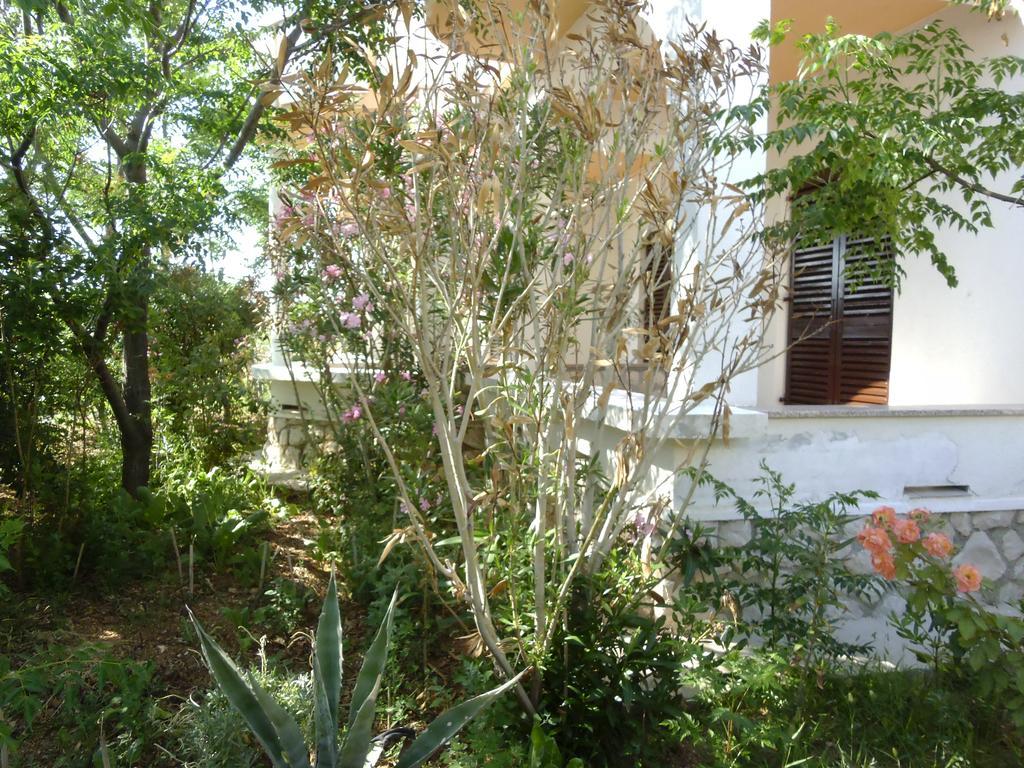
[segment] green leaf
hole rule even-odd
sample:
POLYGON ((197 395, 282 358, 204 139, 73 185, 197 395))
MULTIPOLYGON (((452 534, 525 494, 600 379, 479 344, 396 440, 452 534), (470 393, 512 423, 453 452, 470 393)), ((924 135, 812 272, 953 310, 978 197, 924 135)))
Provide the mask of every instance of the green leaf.
POLYGON ((261 704, 257 695, 245 682, 235 664, 212 638, 205 632, 190 609, 189 615, 198 634, 203 655, 214 679, 231 704, 238 710, 272 762, 274 768, 289 768, 289 763, 285 760, 283 747, 271 717, 261 704))
POLYGON ((253 677, 249 675, 250 685, 258 701, 269 718, 275 729, 290 768, 310 768, 309 752, 300 729, 294 719, 268 694, 261 688, 253 677))
POLYGON ((316 763, 318 768, 333 768, 337 765, 338 737, 338 723, 331 717, 329 698, 324 684, 318 656, 314 652, 313 664, 314 721, 316 734, 316 763))
POLYGON ((343 656, 341 619, 335 577, 332 571, 326 597, 320 614, 315 641, 314 652, 319 661, 319 666, 332 720, 336 728, 339 721, 338 711, 342 681, 342 668, 343 656))
POLYGON ((364 658, 353 693, 348 728, 339 758, 339 768, 362 768, 371 745, 372 729, 375 717, 376 702, 386 662, 395 608, 398 594, 396 589, 380 627, 364 658))
POLYGON ((446 711, 436 718, 399 758, 396 768, 413 768, 419 766, 485 708, 500 696, 518 683, 528 670, 524 670, 507 682, 485 693, 464 702, 446 711))

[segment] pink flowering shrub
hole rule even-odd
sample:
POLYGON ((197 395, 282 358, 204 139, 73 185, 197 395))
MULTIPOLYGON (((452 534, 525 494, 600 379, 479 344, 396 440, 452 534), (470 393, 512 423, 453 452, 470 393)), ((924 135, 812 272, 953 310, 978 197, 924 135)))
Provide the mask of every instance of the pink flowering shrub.
POLYGON ((998 703, 1018 727, 1024 729, 1024 620, 1021 615, 992 610, 977 598, 984 584, 978 565, 966 562, 953 566, 954 544, 946 534, 938 530, 934 517, 928 510, 919 508, 902 517, 890 507, 880 507, 872 513, 870 521, 856 538, 871 555, 872 566, 880 575, 902 587, 907 601, 905 612, 891 618, 900 636, 914 644, 919 659, 942 671, 964 677, 971 693, 987 706, 998 703))
POLYGON ((959 593, 977 592, 982 586, 981 576, 976 566, 965 563, 950 571, 945 563, 953 553, 953 545, 946 534, 933 530, 922 537, 922 526, 932 525, 933 518, 928 510, 917 508, 905 517, 898 516, 892 507, 882 506, 872 512, 871 520, 857 536, 858 542, 870 553, 873 569, 887 580, 904 579, 941 579, 941 574, 946 574, 945 581, 954 584, 959 593))

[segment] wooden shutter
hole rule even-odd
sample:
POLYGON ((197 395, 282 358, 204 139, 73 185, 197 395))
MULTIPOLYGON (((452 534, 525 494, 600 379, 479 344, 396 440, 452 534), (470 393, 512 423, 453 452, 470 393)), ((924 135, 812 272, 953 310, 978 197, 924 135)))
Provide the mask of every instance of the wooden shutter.
POLYGON ((795 404, 887 404, 891 350, 892 310, 892 288, 863 269, 866 259, 893 258, 888 240, 878 250, 870 240, 841 237, 825 245, 798 245, 793 255, 785 402, 795 404))
POLYGON ((649 245, 647 251, 647 268, 644 280, 643 324, 653 330, 660 321, 671 315, 671 292, 673 280, 672 259, 671 251, 657 245, 649 245))

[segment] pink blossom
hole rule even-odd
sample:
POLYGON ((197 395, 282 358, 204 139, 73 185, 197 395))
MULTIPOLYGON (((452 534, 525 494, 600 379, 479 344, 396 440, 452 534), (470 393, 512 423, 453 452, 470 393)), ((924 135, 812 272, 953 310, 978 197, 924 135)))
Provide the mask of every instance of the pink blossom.
POLYGON ((342 414, 342 421, 345 423, 350 423, 360 419, 362 414, 360 406, 354 405, 342 414))
POLYGON ((953 545, 950 539, 945 534, 939 533, 931 533, 924 537, 922 543, 925 550, 934 557, 946 559, 953 552, 953 545))
POLYGON ((385 187, 378 190, 378 196, 382 199, 386 199, 390 198, 391 194, 391 187, 385 187))
POLYGON ((282 269, 278 269, 274 271, 274 276, 277 281, 284 280, 287 276, 287 272, 282 269))
POLYGON ((404 404, 400 406, 398 410, 398 415, 403 418, 406 414, 407 409, 405 405, 404 404))
POLYGON ((411 381, 412 377, 410 371, 406 370, 401 372, 401 378, 406 381, 411 381))
POLYGON ((382 383, 386 380, 386 375, 383 371, 379 371, 374 374, 375 381, 379 384, 382 383))
POLYGON ((890 506, 881 506, 872 511, 872 520, 874 524, 886 527, 892 527, 896 519, 896 511, 890 506))
POLYGON ((344 313, 344 324, 346 328, 352 329, 356 329, 361 326, 362 318, 357 313, 344 313))
POLYGON ((925 508, 915 508, 909 512, 909 517, 913 520, 920 522, 927 522, 931 517, 931 512, 925 508))
POLYGON ((322 275, 325 281, 329 281, 334 280, 340 277, 342 273, 341 267, 335 264, 327 265, 322 272, 322 275))
POLYGON ((888 552, 892 550, 892 543, 888 535, 883 529, 868 525, 860 532, 857 537, 862 546, 873 554, 888 552))
POLYGON ((638 535, 645 537, 651 535, 654 531, 656 526, 649 514, 637 513, 633 521, 633 524, 636 529, 638 535))
POLYGON ((917 541, 920 537, 920 529, 918 525, 915 521, 907 519, 896 519, 892 526, 893 531, 900 543, 907 544, 917 541))
POLYGON ((347 222, 340 227, 339 231, 342 236, 348 238, 354 237, 360 233, 360 226, 354 222, 347 222))
POLYGON ((563 256, 562 262, 565 267, 570 266, 574 262, 575 258, 574 254, 570 252, 566 252, 563 256))
POLYGON ((885 551, 871 552, 871 562, 874 569, 887 580, 893 580, 896 575, 895 562, 891 552, 885 551))
POLYGON ((976 565, 965 563, 955 567, 953 574, 956 582, 958 592, 966 593, 978 591, 982 583, 982 576, 976 565))
POLYGON ((427 512, 431 507, 429 500, 425 498, 421 498, 419 504, 420 509, 424 512, 427 512))
POLYGON ((361 311, 367 308, 370 303, 370 299, 369 295, 365 293, 361 293, 353 299, 353 306, 357 311, 361 311))

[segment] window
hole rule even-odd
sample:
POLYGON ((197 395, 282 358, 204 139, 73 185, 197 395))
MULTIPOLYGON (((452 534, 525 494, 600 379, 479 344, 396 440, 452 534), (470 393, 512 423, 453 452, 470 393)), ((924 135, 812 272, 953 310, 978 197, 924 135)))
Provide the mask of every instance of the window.
POLYGON ((884 404, 888 402, 891 347, 893 293, 890 286, 866 269, 876 259, 892 259, 891 243, 887 240, 877 246, 874 240, 842 236, 827 244, 811 246, 798 244, 793 254, 792 267, 785 402, 791 404, 884 404))
POLYGON ((643 280, 643 326, 653 332, 660 322, 672 314, 671 307, 673 276, 672 251, 660 245, 652 243, 646 247, 646 268, 643 280))

